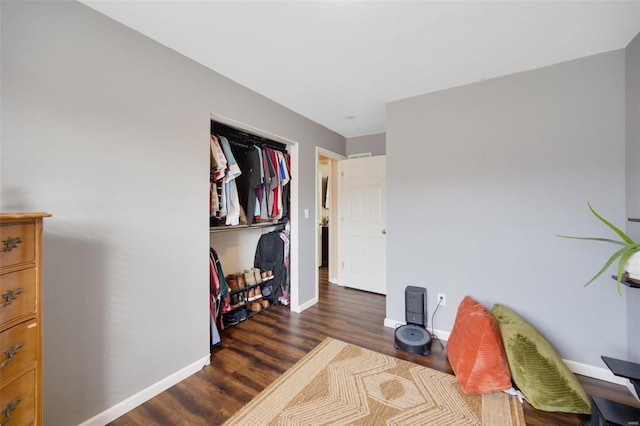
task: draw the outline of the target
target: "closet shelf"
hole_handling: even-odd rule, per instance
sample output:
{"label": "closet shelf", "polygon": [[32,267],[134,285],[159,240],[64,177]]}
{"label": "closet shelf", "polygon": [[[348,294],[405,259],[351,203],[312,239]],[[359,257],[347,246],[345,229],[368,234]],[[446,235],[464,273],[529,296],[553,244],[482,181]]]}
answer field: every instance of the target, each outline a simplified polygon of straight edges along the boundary
{"label": "closet shelf", "polygon": [[255,223],[251,225],[244,225],[222,226],[210,227],[210,233],[216,233],[232,231],[238,231],[256,229],[274,227],[281,225],[285,225],[283,223],[273,222],[269,222],[265,223]]}

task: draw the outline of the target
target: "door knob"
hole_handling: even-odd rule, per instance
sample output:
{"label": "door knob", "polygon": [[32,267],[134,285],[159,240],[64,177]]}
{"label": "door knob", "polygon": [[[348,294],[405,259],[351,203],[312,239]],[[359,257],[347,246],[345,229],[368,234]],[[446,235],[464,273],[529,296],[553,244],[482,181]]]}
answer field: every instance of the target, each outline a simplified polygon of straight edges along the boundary
{"label": "door knob", "polygon": [[384,229],[380,232],[383,234],[386,234],[386,229]]}

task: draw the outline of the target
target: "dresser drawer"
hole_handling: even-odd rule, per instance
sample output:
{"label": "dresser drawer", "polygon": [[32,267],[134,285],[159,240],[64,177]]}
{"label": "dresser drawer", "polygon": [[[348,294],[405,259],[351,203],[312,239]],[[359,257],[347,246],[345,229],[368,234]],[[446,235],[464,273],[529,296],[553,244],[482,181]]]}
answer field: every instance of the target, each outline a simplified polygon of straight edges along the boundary
{"label": "dresser drawer", "polygon": [[[31,425],[35,421],[36,399],[36,374],[35,370],[31,370],[0,389],[0,412],[4,410],[10,411],[10,419],[5,426],[16,426]],[[0,425],[6,419],[6,415],[0,413]]]}
{"label": "dresser drawer", "polygon": [[29,268],[0,276],[0,327],[6,323],[25,315],[35,314],[36,310],[36,268]]}
{"label": "dresser drawer", "polygon": [[0,267],[10,266],[16,264],[27,262],[33,262],[35,259],[35,223],[9,223],[0,225]]}
{"label": "dresser drawer", "polygon": [[37,358],[37,348],[38,334],[37,323],[34,319],[15,326],[6,330],[0,334],[0,383],[4,383],[9,378],[19,372],[33,366]]}

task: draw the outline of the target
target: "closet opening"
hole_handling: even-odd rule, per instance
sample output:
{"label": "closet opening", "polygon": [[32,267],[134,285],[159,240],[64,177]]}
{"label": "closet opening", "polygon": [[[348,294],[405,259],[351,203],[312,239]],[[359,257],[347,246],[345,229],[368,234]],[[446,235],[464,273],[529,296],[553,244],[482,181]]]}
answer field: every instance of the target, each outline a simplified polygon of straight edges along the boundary
{"label": "closet opening", "polygon": [[339,203],[338,172],[338,163],[347,157],[320,147],[316,147],[316,216],[317,230],[316,235],[317,249],[316,297],[319,297],[319,281],[321,276],[332,284],[339,284],[338,250],[339,232],[339,213],[340,207]]}
{"label": "closet opening", "polygon": [[211,347],[215,347],[220,341],[220,330],[233,326],[276,305],[287,305],[294,311],[298,309],[298,263],[296,254],[298,249],[298,202],[298,148],[297,143],[221,116],[212,114],[210,122],[210,171],[209,218],[210,248]]}

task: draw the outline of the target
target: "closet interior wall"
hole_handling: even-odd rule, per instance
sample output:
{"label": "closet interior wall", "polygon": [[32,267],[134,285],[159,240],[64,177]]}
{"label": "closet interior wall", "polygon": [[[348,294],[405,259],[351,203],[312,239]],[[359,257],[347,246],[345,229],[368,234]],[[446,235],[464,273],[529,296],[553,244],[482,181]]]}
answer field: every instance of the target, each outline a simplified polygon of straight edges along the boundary
{"label": "closet interior wall", "polygon": [[256,249],[259,240],[262,234],[270,232],[277,228],[273,227],[248,228],[244,230],[239,230],[227,232],[214,232],[210,233],[210,246],[215,249],[221,262],[225,274],[230,274],[240,272],[253,267]]}

